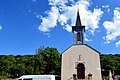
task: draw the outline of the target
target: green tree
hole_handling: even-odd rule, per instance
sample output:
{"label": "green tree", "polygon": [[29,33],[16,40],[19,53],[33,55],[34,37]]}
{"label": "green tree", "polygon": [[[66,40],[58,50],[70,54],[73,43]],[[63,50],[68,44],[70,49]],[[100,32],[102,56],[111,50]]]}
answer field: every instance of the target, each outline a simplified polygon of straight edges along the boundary
{"label": "green tree", "polygon": [[0,77],[20,77],[21,75],[36,74],[49,74],[60,75],[60,73],[61,59],[60,54],[56,48],[52,48],[46,47],[48,48],[38,48],[37,53],[36,55],[14,55],[16,56],[12,55],[0,55]]}
{"label": "green tree", "polygon": [[[39,62],[43,64],[39,65],[41,68],[42,66],[42,70],[44,70],[44,74],[53,74],[60,75],[60,71],[59,73],[60,69],[60,62],[61,64],[60,59],[60,54],[56,48],[52,48],[46,47],[48,48],[43,49],[45,48],[39,48],[38,50]],[[40,70],[41,70],[41,69],[40,68]]]}

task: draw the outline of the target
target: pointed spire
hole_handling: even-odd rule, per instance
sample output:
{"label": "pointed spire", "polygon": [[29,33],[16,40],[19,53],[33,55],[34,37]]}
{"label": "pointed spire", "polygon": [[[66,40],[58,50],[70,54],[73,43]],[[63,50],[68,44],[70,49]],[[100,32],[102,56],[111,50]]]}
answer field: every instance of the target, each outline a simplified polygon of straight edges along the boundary
{"label": "pointed spire", "polygon": [[75,26],[72,26],[72,31],[74,34],[74,44],[78,44],[76,45],[80,44],[84,44],[84,34],[83,34],[85,31],[85,26],[82,26],[79,13],[79,8],[78,8],[76,20],[76,22]]}
{"label": "pointed spire", "polygon": [[77,12],[76,24],[75,26],[81,26],[81,22],[79,12],[79,8]]}

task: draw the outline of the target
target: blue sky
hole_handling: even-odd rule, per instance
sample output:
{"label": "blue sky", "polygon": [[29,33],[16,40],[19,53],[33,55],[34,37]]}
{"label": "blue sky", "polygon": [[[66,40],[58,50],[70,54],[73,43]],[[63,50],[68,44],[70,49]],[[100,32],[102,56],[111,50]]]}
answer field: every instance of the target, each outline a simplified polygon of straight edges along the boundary
{"label": "blue sky", "polygon": [[82,24],[86,26],[85,39],[85,44],[89,45],[100,52],[106,54],[111,54],[109,53],[115,54],[119,54],[120,52],[120,1],[118,0],[0,0],[0,55],[11,55],[9,54],[18,55],[34,54],[36,53],[36,49],[43,46],[46,47],[53,47],[57,48],[60,53],[61,53],[73,44],[73,34],[71,31],[71,26],[75,25],[77,9],[79,8],[80,17],[81,17]]}

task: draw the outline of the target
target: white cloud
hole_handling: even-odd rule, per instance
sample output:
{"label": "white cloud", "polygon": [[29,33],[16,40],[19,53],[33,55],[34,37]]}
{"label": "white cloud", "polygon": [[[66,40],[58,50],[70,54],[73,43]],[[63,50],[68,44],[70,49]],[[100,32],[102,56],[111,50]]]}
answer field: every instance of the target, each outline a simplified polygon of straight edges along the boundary
{"label": "white cloud", "polygon": [[92,41],[92,39],[89,39],[85,37],[85,41]]}
{"label": "white cloud", "polygon": [[0,30],[2,30],[2,26],[0,24]]}
{"label": "white cloud", "polygon": [[109,7],[107,11],[108,11],[109,14],[110,11]]}
{"label": "white cloud", "polygon": [[89,42],[93,40],[89,38],[87,34],[85,34],[84,37],[85,37],[85,41],[89,41]]}
{"label": "white cloud", "polygon": [[[99,28],[98,23],[99,25],[99,21],[101,17],[101,15],[104,13],[100,10],[102,9],[94,9],[93,13],[89,12],[86,14],[88,16],[82,21],[84,21],[84,25],[88,26],[86,27],[89,31],[90,30],[91,33],[94,33],[97,28]],[[83,16],[84,16],[84,15],[83,14]]]}
{"label": "white cloud", "polygon": [[103,5],[102,8],[107,9],[108,14],[110,11],[109,5]]}
{"label": "white cloud", "polygon": [[66,30],[69,32],[73,31],[72,30],[71,26],[68,24],[66,26],[65,24],[65,27],[62,28]]}
{"label": "white cloud", "polygon": [[105,43],[109,43],[114,40],[118,37],[120,36],[120,8],[115,8],[114,12],[114,16],[113,21],[105,21],[103,24],[107,32],[106,31],[106,36],[105,36],[102,38],[106,40]]}
{"label": "white cloud", "polygon": [[120,39],[117,43],[116,41],[116,47],[119,47],[120,45]]}
{"label": "white cloud", "polygon": [[41,17],[42,22],[39,26],[38,29],[43,32],[49,32],[51,28],[53,28],[57,25],[58,15],[59,15],[58,10],[56,7],[52,7],[51,10],[52,11],[49,11],[45,12],[49,14],[48,15],[47,17]]}
{"label": "white cloud", "polygon": [[110,5],[104,5],[101,7],[106,8],[110,7],[108,6]]}
{"label": "white cloud", "polygon": [[[63,28],[64,29],[68,31],[69,32],[71,32],[72,28],[71,27],[75,25],[77,10],[79,6],[80,17],[81,17],[82,24],[86,26],[86,30],[90,30],[88,31],[91,32],[93,34],[97,28],[99,28],[98,24],[99,26],[99,23],[100,19],[103,13],[103,12],[100,8],[98,9],[99,8],[94,8],[93,12],[88,9],[88,8],[91,4],[90,1],[86,0],[79,0],[76,2],[73,1],[75,0],[49,0],[49,5],[51,6],[51,10],[49,10],[46,12],[45,12],[48,16],[43,17],[42,15],[41,18],[42,21],[39,26],[38,29],[43,32],[49,32],[51,28],[55,28],[53,27],[57,26],[57,23],[60,23]],[[69,3],[69,5],[66,4]]]}

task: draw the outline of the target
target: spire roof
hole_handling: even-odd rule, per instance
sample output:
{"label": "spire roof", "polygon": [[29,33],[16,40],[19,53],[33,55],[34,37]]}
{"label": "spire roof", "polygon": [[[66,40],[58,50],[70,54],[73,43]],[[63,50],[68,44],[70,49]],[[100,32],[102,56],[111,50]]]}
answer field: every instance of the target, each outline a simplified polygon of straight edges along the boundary
{"label": "spire roof", "polygon": [[77,12],[76,24],[75,26],[81,26],[81,22],[79,12],[79,8]]}
{"label": "spire roof", "polygon": [[85,26],[82,26],[79,13],[79,8],[77,12],[76,22],[75,26],[72,26],[72,32],[75,31],[83,31],[81,30],[85,31]]}

